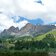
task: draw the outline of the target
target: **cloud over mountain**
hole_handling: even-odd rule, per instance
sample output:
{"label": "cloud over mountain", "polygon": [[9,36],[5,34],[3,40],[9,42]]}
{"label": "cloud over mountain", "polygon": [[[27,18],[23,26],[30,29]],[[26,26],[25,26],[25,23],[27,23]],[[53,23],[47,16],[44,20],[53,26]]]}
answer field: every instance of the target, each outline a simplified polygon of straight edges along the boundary
{"label": "cloud over mountain", "polygon": [[[34,20],[40,18],[42,18],[40,19],[44,21],[44,24],[48,24],[52,22],[55,22],[56,20],[56,0],[42,0],[42,3],[45,5],[42,5],[38,3],[33,2],[36,0],[0,0],[0,28],[2,29],[7,28],[12,25],[14,26],[18,26],[19,23],[22,25],[26,24],[27,23],[22,24],[20,20],[20,22],[15,22],[16,21],[17,21],[21,18],[19,17],[18,16],[19,16],[24,17],[29,20]],[[28,21],[27,20],[23,20],[22,22],[27,22],[28,24]],[[17,15],[16,19],[12,19],[12,17],[14,17],[15,15],[16,17]],[[21,26],[21,27],[22,27],[23,26]]]}
{"label": "cloud over mountain", "polygon": [[15,23],[14,20],[3,14],[0,14],[0,29],[2,30],[7,29],[12,26],[21,28],[22,27],[28,23],[29,22],[25,20],[18,22],[20,23]]}

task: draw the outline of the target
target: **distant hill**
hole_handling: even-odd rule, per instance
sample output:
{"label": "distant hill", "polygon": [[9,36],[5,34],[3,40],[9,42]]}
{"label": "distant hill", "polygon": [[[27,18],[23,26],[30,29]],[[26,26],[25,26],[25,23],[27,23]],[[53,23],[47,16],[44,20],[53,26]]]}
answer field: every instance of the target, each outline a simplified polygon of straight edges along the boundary
{"label": "distant hill", "polygon": [[56,41],[56,29],[54,29],[42,35],[36,37],[33,39],[40,41],[38,40],[42,40],[44,38],[46,38],[44,37],[48,34],[53,34]]}
{"label": "distant hill", "polygon": [[21,27],[20,31],[18,27],[14,28],[16,27],[12,26],[8,29],[5,29],[2,33],[1,31],[0,36],[2,36],[13,35],[21,37],[24,36],[29,36],[33,37],[41,35],[53,30],[54,29],[56,29],[56,26],[52,25],[34,25],[29,23],[27,24],[22,28]]}

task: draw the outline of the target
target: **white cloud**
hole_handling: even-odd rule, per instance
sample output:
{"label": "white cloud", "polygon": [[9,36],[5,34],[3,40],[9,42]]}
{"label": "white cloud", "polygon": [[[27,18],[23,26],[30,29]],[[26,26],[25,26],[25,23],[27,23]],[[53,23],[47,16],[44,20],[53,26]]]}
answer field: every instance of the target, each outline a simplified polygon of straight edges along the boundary
{"label": "white cloud", "polygon": [[[20,5],[21,9],[22,10],[18,10],[21,11],[17,14],[23,16],[30,19],[34,19],[39,17],[42,18],[43,22],[44,20],[47,25],[48,23],[56,21],[56,0],[42,0],[42,2],[44,5],[39,4],[34,2],[36,0],[18,0],[16,1],[18,9]],[[16,13],[17,13],[17,12],[16,11]]]}
{"label": "white cloud", "polygon": [[[40,12],[45,12],[46,10],[46,8],[40,4],[35,3],[34,0],[23,0],[25,1],[21,0],[22,1],[24,1],[19,4],[18,5],[23,9],[30,12],[37,12],[35,11]],[[18,0],[17,1],[18,3]]]}
{"label": "white cloud", "polygon": [[15,23],[13,19],[11,19],[7,16],[3,14],[0,14],[0,29],[1,31],[5,29],[7,29],[12,26],[21,28],[22,27],[28,23],[29,22],[25,20],[21,22],[17,23]]}
{"label": "white cloud", "polygon": [[[13,19],[10,18],[15,15],[24,17],[29,19],[30,20],[37,19],[38,18],[42,18],[42,19],[45,23],[46,24],[51,22],[55,22],[56,20],[56,0],[42,0],[42,1],[44,5],[42,5],[38,3],[33,2],[36,0],[0,0],[0,13],[1,13],[2,11],[3,15],[0,14],[0,17],[1,17],[0,20],[0,24],[2,24],[4,28],[11,26],[11,25],[18,26],[18,23],[14,23]],[[15,19],[18,20],[18,19],[19,18]],[[20,24],[22,25],[21,22]],[[23,22],[25,22],[24,20]],[[4,24],[3,25],[3,23],[4,23]],[[7,23],[8,23],[8,24],[7,25]],[[4,27],[4,25],[5,25],[5,26]]]}
{"label": "white cloud", "polygon": [[13,25],[14,25],[13,19],[11,19],[7,16],[3,14],[0,14],[0,24],[8,28],[9,27]]}
{"label": "white cloud", "polygon": [[18,27],[19,25],[19,29],[20,29],[26,25],[26,24],[30,22],[27,21],[26,20],[19,22],[19,23]]}

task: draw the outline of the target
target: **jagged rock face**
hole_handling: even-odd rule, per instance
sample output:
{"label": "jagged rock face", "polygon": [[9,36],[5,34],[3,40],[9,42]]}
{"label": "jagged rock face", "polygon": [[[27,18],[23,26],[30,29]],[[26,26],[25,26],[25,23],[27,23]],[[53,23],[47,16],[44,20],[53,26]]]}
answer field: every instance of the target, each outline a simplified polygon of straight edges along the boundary
{"label": "jagged rock face", "polygon": [[9,32],[8,34],[6,28],[3,32],[2,31],[0,35],[3,36],[9,34]]}
{"label": "jagged rock face", "polygon": [[53,25],[36,25],[36,27],[35,31],[39,32],[37,33],[42,33],[40,32],[45,33],[55,28],[55,26]]}
{"label": "jagged rock face", "polygon": [[24,34],[28,33],[32,33],[33,30],[34,32],[35,26],[29,23],[27,24],[26,25],[26,26],[22,28],[19,32],[19,33]]}
{"label": "jagged rock face", "polygon": [[0,35],[4,36],[5,35],[14,35],[19,32],[19,28],[17,26],[16,28],[13,26],[12,25],[9,29],[5,29],[3,32],[2,31]]}
{"label": "jagged rock face", "polygon": [[19,32],[19,28],[17,26],[16,28],[13,26],[12,26],[6,31],[11,32],[18,33]]}
{"label": "jagged rock face", "polygon": [[20,36],[25,35],[27,35],[34,36],[46,33],[46,32],[50,31],[56,27],[53,25],[33,25],[29,23],[19,31],[18,35],[22,35]]}
{"label": "jagged rock face", "polygon": [[10,35],[23,36],[30,36],[28,35],[33,36],[34,36],[46,33],[47,32],[53,30],[51,29],[56,29],[56,26],[52,25],[33,25],[29,23],[27,24],[23,27],[23,28],[19,30],[19,28],[17,26],[16,28],[13,26],[12,25],[9,29],[5,29],[0,35]]}
{"label": "jagged rock face", "polygon": [[36,26],[29,23],[28,24],[27,23],[25,27],[24,27],[19,31],[19,35],[23,36],[27,35],[25,36],[34,36],[32,35],[35,30],[35,28]]}
{"label": "jagged rock face", "polygon": [[37,35],[43,34],[47,32],[53,30],[51,29],[55,29],[55,26],[53,25],[36,25],[35,30],[35,34],[34,32],[35,37]]}

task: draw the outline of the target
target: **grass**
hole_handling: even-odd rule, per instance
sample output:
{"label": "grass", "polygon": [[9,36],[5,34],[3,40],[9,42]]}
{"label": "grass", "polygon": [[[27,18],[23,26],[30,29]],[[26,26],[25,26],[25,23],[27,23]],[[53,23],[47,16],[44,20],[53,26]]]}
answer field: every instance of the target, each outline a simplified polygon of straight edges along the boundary
{"label": "grass", "polygon": [[39,36],[34,38],[34,40],[38,40],[39,41],[43,39],[43,37],[44,39],[46,35],[49,34],[53,34],[56,41],[56,29],[55,29],[51,31]]}

